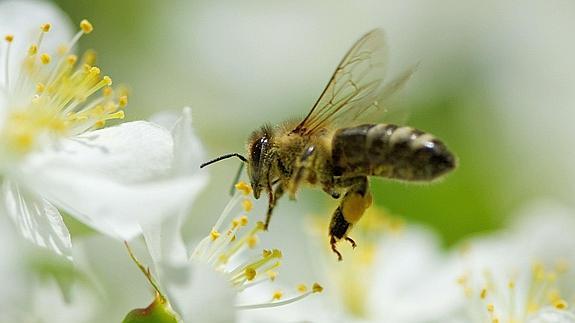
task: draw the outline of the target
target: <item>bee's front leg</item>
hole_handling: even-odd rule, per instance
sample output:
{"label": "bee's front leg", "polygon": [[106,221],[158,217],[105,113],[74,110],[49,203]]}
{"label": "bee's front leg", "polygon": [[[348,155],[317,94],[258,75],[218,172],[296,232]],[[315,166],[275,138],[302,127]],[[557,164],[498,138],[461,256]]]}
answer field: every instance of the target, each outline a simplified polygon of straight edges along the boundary
{"label": "bee's front leg", "polygon": [[264,225],[264,230],[268,230],[269,225],[273,211],[277,203],[277,200],[283,195],[284,191],[283,183],[280,182],[272,191],[271,187],[270,186],[268,193],[269,198],[268,203],[268,208]]}
{"label": "bee's front leg", "polygon": [[295,200],[295,195],[300,184],[309,174],[309,173],[314,171],[311,168],[314,158],[318,148],[314,145],[310,145],[305,149],[303,153],[296,162],[296,166],[289,182],[288,187],[288,193],[291,200]]}
{"label": "bee's front leg", "polygon": [[349,187],[339,206],[335,211],[330,222],[329,232],[331,249],[338,256],[338,260],[342,260],[342,256],[336,248],[336,244],[339,240],[344,239],[351,243],[352,247],[356,248],[356,243],[347,235],[352,227],[363,215],[365,211],[372,203],[372,197],[369,191],[368,181],[367,177],[353,177],[339,183]]}

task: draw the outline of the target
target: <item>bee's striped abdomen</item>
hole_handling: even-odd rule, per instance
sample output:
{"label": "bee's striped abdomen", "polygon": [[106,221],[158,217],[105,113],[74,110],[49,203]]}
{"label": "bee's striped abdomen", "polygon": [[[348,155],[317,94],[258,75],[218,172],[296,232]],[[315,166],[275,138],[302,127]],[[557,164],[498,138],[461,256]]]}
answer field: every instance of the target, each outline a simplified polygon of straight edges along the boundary
{"label": "bee's striped abdomen", "polygon": [[335,176],[353,176],[357,175],[378,176],[410,181],[425,181],[432,180],[446,173],[455,167],[455,159],[443,143],[429,134],[410,127],[401,127],[390,124],[368,124],[355,127],[339,129],[334,135],[332,142],[332,157]]}

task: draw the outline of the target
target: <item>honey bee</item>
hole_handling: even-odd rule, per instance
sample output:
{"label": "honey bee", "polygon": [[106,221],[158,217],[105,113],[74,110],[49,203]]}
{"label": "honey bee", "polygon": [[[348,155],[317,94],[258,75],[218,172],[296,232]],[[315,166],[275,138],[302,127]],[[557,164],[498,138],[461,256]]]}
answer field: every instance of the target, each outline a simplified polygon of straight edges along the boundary
{"label": "honey bee", "polygon": [[379,123],[363,123],[374,118],[372,113],[384,111],[390,96],[403,86],[414,72],[415,68],[410,68],[385,85],[383,79],[387,64],[387,49],[384,34],[380,29],[375,29],[361,37],[346,54],[336,69],[324,90],[305,118],[298,122],[285,122],[275,126],[265,125],[252,133],[247,141],[248,158],[236,153],[224,155],[201,165],[203,167],[226,158],[237,157],[247,164],[247,170],[254,196],[258,200],[262,191],[267,192],[269,201],[265,224],[267,230],[276,203],[286,192],[292,200],[302,183],[318,187],[337,200],[344,194],[337,209],[333,213],[329,229],[329,244],[340,261],[342,257],[335,244],[344,238],[355,248],[356,244],[348,235],[351,228],[362,216],[372,203],[368,177],[375,176],[410,182],[426,182],[434,180],[456,168],[456,158],[441,141],[429,133],[406,126]]}

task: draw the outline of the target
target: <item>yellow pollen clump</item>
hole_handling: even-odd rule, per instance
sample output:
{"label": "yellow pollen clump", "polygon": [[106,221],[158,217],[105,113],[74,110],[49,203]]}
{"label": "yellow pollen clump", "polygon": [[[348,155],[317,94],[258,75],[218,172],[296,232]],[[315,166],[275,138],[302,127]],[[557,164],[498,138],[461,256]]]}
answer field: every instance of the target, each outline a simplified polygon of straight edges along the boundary
{"label": "yellow pollen clump", "polygon": [[305,293],[307,291],[307,287],[306,285],[302,283],[303,284],[299,284],[297,287],[297,290],[301,293]]}
{"label": "yellow pollen clump", "polygon": [[321,293],[323,291],[323,287],[318,283],[317,282],[313,284],[312,289],[313,293]]}
{"label": "yellow pollen clump", "polygon": [[51,61],[51,56],[49,54],[45,53],[43,53],[42,55],[41,53],[40,59],[42,63],[46,65],[50,63]]}
{"label": "yellow pollen clump", "polygon": [[49,32],[51,28],[51,24],[47,23],[41,25],[41,30],[44,32]]}
{"label": "yellow pollen clump", "polygon": [[126,96],[120,96],[119,99],[119,107],[122,108],[126,107],[128,103],[128,97]]}
{"label": "yellow pollen clump", "polygon": [[256,275],[256,271],[255,269],[251,267],[247,267],[245,270],[244,274],[245,274],[247,280],[250,281],[254,279],[255,279]]}
{"label": "yellow pollen clump", "polygon": [[243,209],[247,212],[251,211],[253,207],[253,203],[248,199],[244,199],[246,200],[242,201],[242,205]]}
{"label": "yellow pollen clump", "polygon": [[214,241],[219,238],[221,234],[216,230],[214,228],[210,233],[210,237],[212,241]]}
{"label": "yellow pollen clump", "polygon": [[251,194],[252,191],[251,186],[246,183],[242,181],[239,181],[235,186],[236,189],[242,193],[242,194],[247,195]]}
{"label": "yellow pollen clump", "polygon": [[4,39],[9,43],[10,43],[14,40],[14,36],[11,34],[7,34],[9,35],[5,35]]}
{"label": "yellow pollen clump", "polygon": [[80,27],[85,34],[88,34],[93,31],[93,25],[87,20],[85,19],[80,22]]}
{"label": "yellow pollen clump", "polygon": [[272,299],[275,300],[279,300],[283,297],[283,293],[282,292],[278,290],[273,293]]}
{"label": "yellow pollen clump", "polygon": [[249,236],[246,242],[249,248],[252,249],[256,247],[259,240],[257,236],[256,235],[252,235],[250,236]]}
{"label": "yellow pollen clump", "polygon": [[105,84],[109,86],[112,85],[112,80],[109,76],[105,76],[104,75],[103,80],[105,83]]}

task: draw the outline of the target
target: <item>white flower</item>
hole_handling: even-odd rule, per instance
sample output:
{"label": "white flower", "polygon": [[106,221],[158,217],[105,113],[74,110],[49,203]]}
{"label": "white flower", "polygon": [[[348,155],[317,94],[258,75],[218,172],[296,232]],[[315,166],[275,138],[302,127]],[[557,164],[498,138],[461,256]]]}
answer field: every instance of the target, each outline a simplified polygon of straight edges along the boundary
{"label": "white flower", "polygon": [[[168,130],[149,122],[131,122],[112,127],[102,128],[109,119],[123,119],[127,97],[123,91],[111,89],[111,79],[94,66],[95,55],[88,51],[81,59],[71,52],[79,37],[92,31],[92,25],[85,20],[80,23],[80,31],[71,37],[68,26],[62,14],[52,6],[41,2],[15,1],[0,3],[0,32],[6,35],[4,45],[1,49],[0,90],[0,177],[2,181],[1,202],[4,210],[15,222],[24,237],[38,245],[70,258],[71,238],[58,210],[64,210],[81,221],[99,231],[118,238],[129,239],[140,233],[143,226],[150,226],[164,216],[172,214],[189,203],[203,185],[205,178],[193,173],[184,173],[177,169],[188,159],[178,151],[179,147]],[[198,151],[190,151],[185,154],[194,154]]]}
{"label": "white flower", "polygon": [[461,259],[461,273],[458,281],[467,300],[461,322],[491,322],[508,323],[531,322],[575,322],[575,315],[571,309],[575,301],[575,272],[572,267],[575,262],[575,218],[569,210],[549,202],[533,203],[513,222],[509,229],[489,236],[470,240],[464,244]]}
{"label": "white flower", "polygon": [[[258,234],[263,231],[263,223],[259,222],[251,226],[246,214],[252,210],[251,187],[241,181],[236,185],[237,191],[225,208],[208,235],[196,245],[190,257],[185,254],[184,259],[178,259],[172,254],[170,260],[156,265],[160,270],[158,283],[144,268],[143,271],[160,296],[166,299],[185,322],[232,322],[236,315],[236,310],[251,310],[281,306],[296,302],[314,293],[321,292],[323,288],[317,283],[310,285],[299,285],[286,295],[280,290],[275,290],[257,302],[246,300],[242,292],[253,289],[269,290],[265,285],[275,281],[282,254],[278,249],[267,249],[255,250],[259,242]],[[227,219],[236,212],[240,203],[243,213],[229,221],[229,225],[225,226]],[[156,240],[147,240],[148,246]],[[173,234],[179,234],[178,230]]]}
{"label": "white flower", "polygon": [[338,262],[336,257],[331,251],[325,237],[326,223],[312,226],[320,229],[313,236],[310,244],[311,254],[313,258],[309,260],[317,271],[315,275],[325,280],[325,288],[324,297],[316,298],[304,304],[299,303],[290,308],[282,308],[274,311],[241,313],[242,322],[423,322],[445,322],[446,316],[457,303],[458,290],[452,279],[452,267],[446,265],[440,250],[437,237],[427,229],[413,225],[404,226],[401,220],[372,207],[366,213],[350,233],[358,244],[355,249],[344,245],[340,247],[344,261]]}

